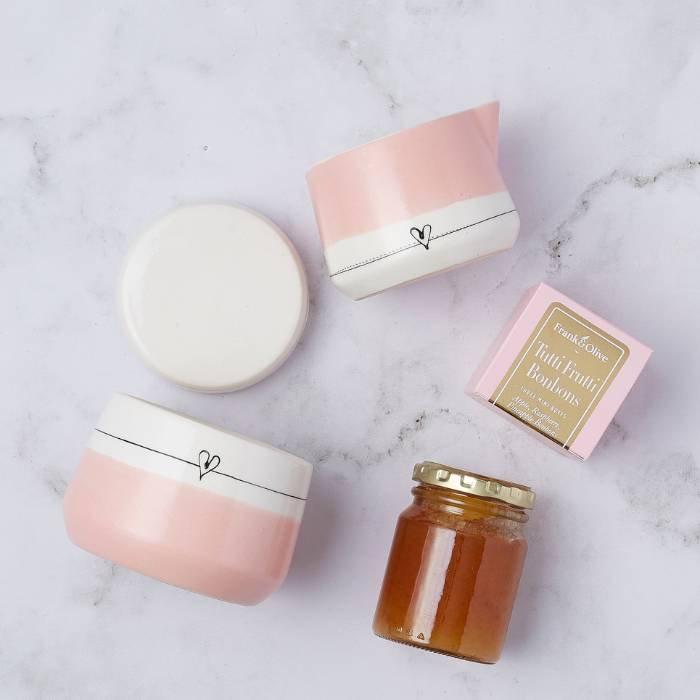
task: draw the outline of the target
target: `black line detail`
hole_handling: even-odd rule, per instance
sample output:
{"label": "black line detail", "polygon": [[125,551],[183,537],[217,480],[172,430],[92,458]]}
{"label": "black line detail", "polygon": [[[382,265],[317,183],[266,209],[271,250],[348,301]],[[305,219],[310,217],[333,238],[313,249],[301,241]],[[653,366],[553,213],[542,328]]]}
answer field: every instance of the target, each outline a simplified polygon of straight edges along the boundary
{"label": "black line detail", "polygon": [[418,242],[427,250],[429,249],[429,243],[431,239],[432,226],[430,224],[426,224],[421,228],[415,227],[411,227],[409,232],[412,237]]}
{"label": "black line detail", "polygon": [[[95,431],[112,438],[146,450],[178,461],[195,467],[199,473],[200,467],[200,463],[184,459],[170,454],[112,434],[95,427]],[[262,489],[298,500],[305,501],[308,499],[280,491],[236,477],[227,473],[216,471],[216,469],[212,469],[205,473],[215,473],[221,476]]]}
{"label": "black line detail", "polygon": [[203,449],[199,453],[198,459],[199,473],[199,480],[201,481],[204,476],[212,472],[215,472],[221,461],[219,455],[211,455],[208,450]]}
{"label": "black line detail", "polygon": [[[329,275],[331,277],[365,266],[372,263],[424,244],[419,242],[413,242],[394,250],[348,266],[334,272]],[[431,242],[435,240],[467,229],[497,218],[516,212],[516,209],[512,209],[452,230],[435,235],[431,235],[430,240]]]}

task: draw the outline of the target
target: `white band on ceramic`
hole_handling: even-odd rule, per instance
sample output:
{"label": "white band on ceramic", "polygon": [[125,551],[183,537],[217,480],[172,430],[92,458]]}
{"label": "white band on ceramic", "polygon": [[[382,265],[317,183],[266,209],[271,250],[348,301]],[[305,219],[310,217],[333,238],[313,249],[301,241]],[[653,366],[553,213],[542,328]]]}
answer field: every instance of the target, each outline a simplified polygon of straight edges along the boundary
{"label": "white band on ceramic", "polygon": [[88,447],[119,462],[198,488],[204,489],[285,516],[300,520],[303,512],[313,466],[298,457],[246,437],[224,431],[144,401],[125,395],[116,395],[107,406],[91,438]]}
{"label": "white band on ceramic", "polygon": [[386,288],[459,265],[511,247],[518,233],[519,218],[509,192],[504,192],[463,200],[442,208],[387,226],[340,240],[326,247],[325,254],[328,270],[335,284],[342,288],[354,298],[361,298]]}
{"label": "white band on ceramic", "polygon": [[[464,239],[472,235],[471,228],[499,216],[512,213],[515,207],[509,193],[505,191],[499,193],[463,200],[409,219],[337,241],[325,249],[326,260],[330,275],[334,276],[389,257],[396,254],[403,254],[405,260],[405,254],[421,255],[431,248],[437,251],[437,241],[452,237]],[[416,238],[417,231],[411,232],[411,228],[420,230],[427,225],[431,226],[430,238],[426,241],[429,247],[427,250]]]}

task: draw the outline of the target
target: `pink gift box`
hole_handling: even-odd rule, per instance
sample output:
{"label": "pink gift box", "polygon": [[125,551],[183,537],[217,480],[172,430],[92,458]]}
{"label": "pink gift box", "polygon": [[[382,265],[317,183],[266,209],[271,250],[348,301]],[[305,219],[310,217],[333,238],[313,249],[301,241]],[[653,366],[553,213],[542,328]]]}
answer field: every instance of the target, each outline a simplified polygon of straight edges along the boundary
{"label": "pink gift box", "polygon": [[542,282],[528,291],[505,328],[467,386],[468,393],[542,438],[551,446],[581,459],[588,458],[638,377],[652,353],[648,347],[581,305]]}

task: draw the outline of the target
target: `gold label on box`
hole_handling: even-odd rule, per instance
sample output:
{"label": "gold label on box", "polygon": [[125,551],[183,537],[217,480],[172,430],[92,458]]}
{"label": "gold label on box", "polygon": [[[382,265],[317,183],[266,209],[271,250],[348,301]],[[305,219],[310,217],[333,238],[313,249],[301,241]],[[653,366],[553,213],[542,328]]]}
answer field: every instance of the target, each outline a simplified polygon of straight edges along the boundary
{"label": "gold label on box", "polygon": [[630,352],[627,346],[560,303],[553,303],[548,308],[490,399],[492,403],[562,446],[568,449],[585,424],[628,357]]}

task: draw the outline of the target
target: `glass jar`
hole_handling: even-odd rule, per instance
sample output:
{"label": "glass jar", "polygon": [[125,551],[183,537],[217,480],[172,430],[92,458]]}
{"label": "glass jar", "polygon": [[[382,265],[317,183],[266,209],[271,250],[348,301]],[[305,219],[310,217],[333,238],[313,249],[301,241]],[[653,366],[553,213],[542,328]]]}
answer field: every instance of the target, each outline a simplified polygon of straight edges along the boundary
{"label": "glass jar", "polygon": [[496,663],[503,647],[527,548],[522,529],[529,516],[526,511],[534,506],[535,493],[527,487],[430,462],[415,465],[413,479],[420,483],[411,490],[415,500],[399,517],[373,625],[374,633],[386,639],[477,662]]}

